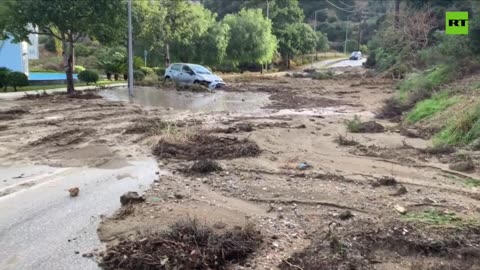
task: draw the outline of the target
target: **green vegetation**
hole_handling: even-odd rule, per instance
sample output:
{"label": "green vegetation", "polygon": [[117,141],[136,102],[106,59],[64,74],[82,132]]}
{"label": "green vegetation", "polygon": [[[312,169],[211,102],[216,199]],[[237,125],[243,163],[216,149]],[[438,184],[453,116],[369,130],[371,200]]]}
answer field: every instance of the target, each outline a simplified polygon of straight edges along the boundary
{"label": "green vegetation", "polygon": [[346,121],[346,126],[348,131],[354,133],[358,133],[360,130],[361,123],[362,123],[360,119],[356,114],[352,120],[350,120]]}
{"label": "green vegetation", "polygon": [[[82,36],[94,37],[106,44],[109,42],[119,41],[125,32],[126,13],[125,9],[127,5],[119,5],[117,0],[105,0],[101,1],[93,0],[72,1],[58,0],[24,0],[20,1],[7,1],[6,5],[9,11],[6,18],[2,18],[2,32],[4,30],[14,37],[15,41],[28,40],[28,34],[39,31],[62,42],[62,49],[63,61],[67,76],[67,88],[69,93],[73,93],[74,89],[74,82],[71,75],[73,72],[74,66],[73,59],[75,42]],[[37,30],[30,28],[31,24],[35,25]]]}
{"label": "green vegetation", "polygon": [[474,187],[480,187],[480,180],[472,178],[467,178],[465,181],[465,183],[467,186]]}
{"label": "green vegetation", "polygon": [[436,136],[433,143],[442,144],[446,144],[462,146],[462,145],[466,145],[472,142],[476,139],[480,137],[480,104],[477,104],[474,108],[468,111],[460,113],[452,118],[445,128],[438,134]]}
{"label": "green vegetation", "polygon": [[430,209],[421,212],[413,213],[408,213],[405,215],[405,219],[411,221],[417,221],[425,223],[432,225],[459,225],[462,223],[462,219],[454,214],[456,213],[440,211],[436,209]]}
{"label": "green vegetation", "polygon": [[265,64],[271,61],[274,55],[277,44],[276,38],[271,32],[272,26],[271,21],[263,17],[262,13],[260,9],[254,10],[249,10],[243,9],[236,15],[228,15],[224,18],[223,22],[229,26],[231,31],[234,35],[231,36],[229,44],[227,48],[227,54],[230,61],[235,65],[242,63],[246,63]]}
{"label": "green vegetation", "polygon": [[14,91],[17,91],[17,87],[21,87],[29,85],[28,76],[21,72],[8,72],[6,76],[6,80],[7,86],[10,86],[14,88]]}
{"label": "green vegetation", "polygon": [[91,83],[97,83],[98,79],[99,81],[99,76],[96,72],[89,70],[83,70],[85,71],[81,71],[78,75],[78,79],[88,85]]}
{"label": "green vegetation", "polygon": [[134,70],[133,75],[135,81],[143,81],[145,78],[145,73],[140,70]]}
{"label": "green vegetation", "polygon": [[[423,94],[423,97],[428,97],[436,89],[442,85],[454,79],[454,74],[453,67],[449,66],[438,66],[438,67],[419,73],[412,73],[407,76],[398,86],[400,98],[405,101],[410,97],[414,97],[416,95]],[[417,99],[419,100],[413,100],[416,102],[422,99]]]}
{"label": "green vegetation", "polygon": [[10,69],[4,67],[0,67],[0,88],[3,88],[6,92],[7,85],[8,87],[7,78],[7,74],[11,72]]}
{"label": "green vegetation", "polygon": [[437,113],[444,110],[450,106],[458,102],[458,97],[451,97],[448,91],[443,91],[436,94],[429,99],[424,100],[416,104],[413,110],[407,114],[406,119],[408,123],[414,123],[424,119],[431,117]]}

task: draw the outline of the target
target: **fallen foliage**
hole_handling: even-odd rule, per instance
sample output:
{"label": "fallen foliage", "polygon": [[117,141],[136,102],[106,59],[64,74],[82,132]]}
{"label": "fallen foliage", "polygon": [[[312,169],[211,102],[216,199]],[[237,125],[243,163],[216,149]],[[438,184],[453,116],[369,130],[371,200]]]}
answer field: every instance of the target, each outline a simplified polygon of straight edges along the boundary
{"label": "fallen foliage", "polygon": [[262,238],[260,234],[252,225],[248,225],[244,228],[237,227],[222,234],[217,234],[210,228],[200,224],[195,220],[189,220],[174,224],[168,232],[145,233],[140,235],[137,240],[125,240],[108,248],[99,265],[104,269],[146,270],[163,269],[227,269],[227,264],[242,262],[262,244]]}

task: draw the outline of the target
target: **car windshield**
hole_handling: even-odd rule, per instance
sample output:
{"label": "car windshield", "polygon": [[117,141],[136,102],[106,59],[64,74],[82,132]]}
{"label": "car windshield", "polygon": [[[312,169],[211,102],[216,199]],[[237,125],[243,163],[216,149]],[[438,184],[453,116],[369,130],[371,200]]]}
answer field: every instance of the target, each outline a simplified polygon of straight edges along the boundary
{"label": "car windshield", "polygon": [[196,73],[201,74],[211,74],[211,72],[209,70],[202,66],[198,65],[191,65],[191,67]]}

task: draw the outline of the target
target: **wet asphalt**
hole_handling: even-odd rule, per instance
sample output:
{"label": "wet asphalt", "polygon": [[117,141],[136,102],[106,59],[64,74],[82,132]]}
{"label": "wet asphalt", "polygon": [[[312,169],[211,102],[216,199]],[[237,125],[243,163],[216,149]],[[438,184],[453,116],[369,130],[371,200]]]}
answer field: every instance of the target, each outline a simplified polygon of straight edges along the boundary
{"label": "wet asphalt", "polygon": [[[98,268],[95,258],[85,258],[83,254],[92,252],[103,247],[98,238],[96,231],[102,215],[107,215],[111,214],[120,207],[119,196],[128,191],[139,191],[147,189],[157,176],[158,166],[154,159],[145,159],[132,161],[125,165],[111,169],[93,168],[55,168],[44,166],[40,168],[35,166],[21,167],[0,167],[0,192],[10,188],[12,193],[0,197],[0,270],[34,270],[79,269],[86,270]],[[78,197],[71,198],[67,190],[73,187],[80,187],[80,193]],[[35,183],[27,186],[25,183]]]}

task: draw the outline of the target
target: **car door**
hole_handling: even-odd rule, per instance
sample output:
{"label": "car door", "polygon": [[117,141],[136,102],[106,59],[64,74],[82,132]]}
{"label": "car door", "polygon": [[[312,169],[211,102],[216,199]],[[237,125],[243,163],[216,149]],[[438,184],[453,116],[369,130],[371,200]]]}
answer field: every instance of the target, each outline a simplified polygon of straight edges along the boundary
{"label": "car door", "polygon": [[177,64],[173,64],[170,69],[169,74],[173,81],[176,82],[180,82],[180,79],[181,65]]}
{"label": "car door", "polygon": [[191,84],[194,82],[195,78],[195,76],[192,69],[187,65],[183,65],[181,72],[180,71],[181,82],[187,84]]}

